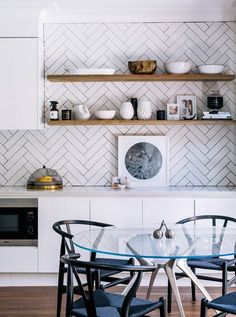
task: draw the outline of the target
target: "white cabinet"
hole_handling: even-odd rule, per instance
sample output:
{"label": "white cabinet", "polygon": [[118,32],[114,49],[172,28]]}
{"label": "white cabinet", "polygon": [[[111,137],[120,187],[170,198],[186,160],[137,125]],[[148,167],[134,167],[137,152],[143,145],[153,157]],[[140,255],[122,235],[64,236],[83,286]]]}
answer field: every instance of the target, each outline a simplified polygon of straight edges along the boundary
{"label": "white cabinet", "polygon": [[153,224],[155,223],[160,224],[163,219],[167,223],[174,223],[184,218],[190,217],[194,215],[194,199],[188,198],[143,198],[143,222],[146,224]]}
{"label": "white cabinet", "polygon": [[209,214],[214,215],[212,214],[228,216],[235,218],[236,218],[236,199],[232,198],[209,198],[207,199],[196,199],[195,204],[195,211],[196,215],[204,215]]}
{"label": "white cabinet", "polygon": [[36,273],[38,270],[38,251],[37,247],[22,246],[12,247],[14,246],[8,247],[2,246],[4,247],[0,247],[0,259],[1,257],[0,266],[0,272],[3,273]]}
{"label": "white cabinet", "polygon": [[39,63],[39,42],[38,38],[0,38],[0,67],[1,71],[0,82],[0,129],[35,129],[40,127],[39,91],[38,89],[40,84]]}
{"label": "white cabinet", "polygon": [[43,197],[38,200],[39,207],[38,224],[38,244],[39,272],[58,272],[60,244],[61,240],[60,236],[52,229],[52,225],[56,222],[60,220],[67,220],[80,219],[89,220],[89,199],[83,198],[66,197],[49,198]]}
{"label": "white cabinet", "polygon": [[128,227],[135,224],[140,225],[142,224],[142,199],[136,198],[122,198],[124,197],[116,198],[103,197],[99,198],[93,198],[91,201],[91,220],[107,223],[114,225],[120,225]]}

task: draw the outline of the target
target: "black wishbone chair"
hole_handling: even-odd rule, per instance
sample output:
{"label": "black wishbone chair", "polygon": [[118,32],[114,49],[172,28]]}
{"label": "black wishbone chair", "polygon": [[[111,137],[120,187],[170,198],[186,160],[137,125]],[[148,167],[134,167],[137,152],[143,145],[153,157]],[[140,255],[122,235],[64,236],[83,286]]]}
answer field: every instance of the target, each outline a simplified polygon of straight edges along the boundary
{"label": "black wishbone chair", "polygon": [[[84,230],[94,227],[101,227],[101,232],[102,234],[102,229],[113,225],[104,223],[92,221],[82,220],[62,220],[53,224],[53,230],[58,233],[61,237],[60,253],[60,257],[66,254],[76,253],[72,239],[73,237],[73,233],[77,233],[79,228],[84,227]],[[123,277],[114,276],[121,271],[111,270],[101,270],[100,274],[95,281],[98,288],[100,282],[106,282],[106,284],[102,287],[106,288],[111,287],[118,284],[122,284],[127,285],[133,277],[134,273],[133,272]],[[61,311],[62,297],[66,292],[66,287],[64,284],[64,278],[67,271],[67,267],[63,261],[59,261],[58,289],[57,292],[57,317],[60,317]],[[134,265],[134,259],[130,258],[125,259],[113,258],[104,258],[96,257],[96,252],[89,253],[90,261],[95,261],[98,263],[103,263],[111,265]],[[86,274],[85,268],[81,268],[77,271],[82,274]],[[77,287],[74,291],[75,293],[80,294],[80,291]]]}
{"label": "black wishbone chair", "polygon": [[[207,259],[206,258],[192,259],[187,260],[187,264],[191,269],[198,279],[220,282],[222,283],[222,295],[226,294],[228,288],[236,282],[236,258],[235,256],[232,258],[215,257]],[[201,221],[204,222],[209,221],[209,225],[218,228],[222,227],[222,232],[220,240],[216,244],[219,249],[223,238],[223,229],[230,225],[230,224],[236,226],[236,218],[226,216],[218,215],[200,215],[180,220],[177,224],[186,224],[193,222],[197,222]],[[210,276],[206,274],[196,274],[196,268],[197,270],[201,269],[217,271],[221,271],[221,277],[216,277]],[[171,303],[172,293],[170,283],[168,283],[168,312],[171,313]],[[192,300],[196,302],[196,289],[195,284],[191,281],[192,296]],[[176,273],[176,278],[178,279],[184,277],[188,277],[182,272],[180,273]],[[234,276],[230,279],[228,277],[228,272],[234,272]]]}
{"label": "black wishbone chair", "polygon": [[[165,299],[161,298],[157,301],[152,301],[134,297],[141,281],[143,271],[144,272],[153,271],[153,266],[140,266],[120,265],[99,263],[92,261],[83,261],[79,260],[80,254],[69,254],[61,257],[61,262],[68,266],[67,283],[67,294],[66,317],[76,316],[77,317],[140,317],[156,309],[160,309],[160,317],[166,317],[166,308]],[[131,272],[136,273],[129,285],[128,291],[123,295],[113,292],[109,292],[100,285],[98,287],[94,287],[94,282],[102,270],[108,271]],[[78,272],[78,268],[83,269],[86,273],[86,289],[84,286],[85,284],[81,282]],[[75,287],[73,283],[77,283],[81,296],[79,299],[75,300],[73,296]]]}
{"label": "black wishbone chair", "polygon": [[208,301],[207,299],[203,298],[201,301],[201,310],[200,317],[207,317],[207,313],[208,309],[212,309],[217,311],[218,312],[214,315],[215,317],[224,316],[229,313],[232,314],[236,315],[236,292],[232,292],[219,297],[212,300],[213,301]]}

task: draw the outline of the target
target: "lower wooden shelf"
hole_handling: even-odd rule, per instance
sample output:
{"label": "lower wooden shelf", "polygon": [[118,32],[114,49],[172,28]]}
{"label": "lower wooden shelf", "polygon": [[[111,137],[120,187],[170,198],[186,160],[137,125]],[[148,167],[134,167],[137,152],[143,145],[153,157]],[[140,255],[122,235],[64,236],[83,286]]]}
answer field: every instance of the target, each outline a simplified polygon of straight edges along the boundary
{"label": "lower wooden shelf", "polygon": [[236,120],[181,120],[121,120],[117,119],[105,120],[92,119],[88,120],[66,120],[52,121],[48,121],[47,124],[51,126],[77,125],[205,125],[214,124],[212,125],[218,124],[231,125],[236,123]]}

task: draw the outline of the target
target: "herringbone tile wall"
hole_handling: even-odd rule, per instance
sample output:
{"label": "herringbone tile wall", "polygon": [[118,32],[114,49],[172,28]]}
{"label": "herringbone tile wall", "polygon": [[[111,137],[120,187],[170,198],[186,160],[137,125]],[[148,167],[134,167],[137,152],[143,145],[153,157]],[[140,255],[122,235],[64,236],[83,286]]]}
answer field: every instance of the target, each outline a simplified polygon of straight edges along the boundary
{"label": "herringbone tile wall", "polygon": [[[170,140],[170,185],[175,186],[193,185],[198,186],[236,186],[236,127],[219,125],[199,126],[170,125],[156,126],[91,126],[53,127],[38,131],[0,131],[0,183],[7,186],[14,185],[24,185],[32,172],[43,165],[57,169],[64,179],[65,185],[103,186],[110,184],[112,175],[117,175],[117,135],[168,135]],[[120,73],[127,72],[127,60],[148,59],[156,59],[158,64],[158,72],[164,72],[163,63],[168,60],[184,60],[192,62],[194,72],[194,65],[209,63],[226,64],[228,73],[236,73],[236,23],[214,22],[216,23],[122,23],[100,24],[45,24],[45,74],[63,73],[65,68],[86,67],[105,67],[114,68]],[[175,100],[177,94],[196,94],[198,113],[206,109],[206,97],[210,90],[218,88],[224,97],[224,111],[230,111],[236,118],[236,82],[187,82],[91,83],[50,83],[46,81],[45,92],[45,113],[48,118],[49,100],[58,100],[61,109],[72,108],[73,104],[83,103],[87,105],[92,113],[97,109],[116,109],[118,117],[120,104],[128,98],[136,96],[139,100],[147,99],[152,102],[154,116],[156,109],[164,109],[167,102]]]}

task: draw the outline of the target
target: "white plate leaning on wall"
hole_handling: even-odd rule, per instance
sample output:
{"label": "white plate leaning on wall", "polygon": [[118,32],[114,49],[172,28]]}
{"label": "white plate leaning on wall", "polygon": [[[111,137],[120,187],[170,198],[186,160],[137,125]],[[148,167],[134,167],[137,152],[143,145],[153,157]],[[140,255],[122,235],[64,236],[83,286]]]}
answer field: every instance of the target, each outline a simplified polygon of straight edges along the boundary
{"label": "white plate leaning on wall", "polygon": [[169,164],[168,155],[169,153],[168,136],[118,136],[118,175],[126,177],[130,180],[135,181],[136,186],[140,187],[155,186],[169,186]]}

